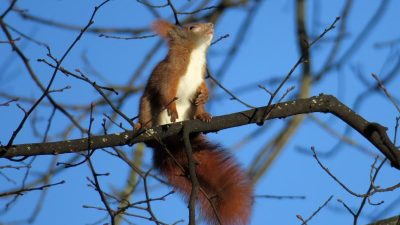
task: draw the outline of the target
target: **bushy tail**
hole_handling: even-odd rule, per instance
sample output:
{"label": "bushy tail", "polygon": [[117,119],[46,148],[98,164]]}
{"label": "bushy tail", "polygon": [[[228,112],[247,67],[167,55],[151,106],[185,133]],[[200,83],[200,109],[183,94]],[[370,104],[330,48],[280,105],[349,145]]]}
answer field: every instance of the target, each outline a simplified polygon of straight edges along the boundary
{"label": "bushy tail", "polygon": [[[203,136],[199,135],[191,139],[194,159],[196,163],[196,172],[201,188],[198,197],[198,203],[202,215],[211,225],[244,225],[248,224],[252,206],[252,186],[247,175],[237,164],[228,152],[221,149],[216,145],[212,144],[205,140]],[[178,144],[178,146],[167,146],[174,157],[174,159],[167,154],[165,148],[157,147],[154,153],[154,164],[162,175],[166,176],[170,184],[178,191],[183,194],[184,198],[188,201],[191,191],[191,181],[186,175],[189,171],[182,171],[182,167],[187,170],[188,166],[185,150],[182,144]],[[178,167],[177,163],[182,165]]]}

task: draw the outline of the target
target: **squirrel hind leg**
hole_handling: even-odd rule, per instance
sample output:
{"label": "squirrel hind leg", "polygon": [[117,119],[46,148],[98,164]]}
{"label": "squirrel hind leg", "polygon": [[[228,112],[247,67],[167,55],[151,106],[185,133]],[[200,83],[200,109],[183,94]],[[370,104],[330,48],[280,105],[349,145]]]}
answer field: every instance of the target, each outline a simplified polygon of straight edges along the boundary
{"label": "squirrel hind leg", "polygon": [[150,101],[146,95],[143,95],[140,101],[139,119],[140,127],[141,128],[151,128],[153,124],[152,118],[152,114]]}
{"label": "squirrel hind leg", "polygon": [[204,122],[210,122],[212,118],[211,114],[210,114],[204,109],[204,105],[200,105],[196,106],[195,112],[193,117],[195,117],[192,119],[198,119]]}

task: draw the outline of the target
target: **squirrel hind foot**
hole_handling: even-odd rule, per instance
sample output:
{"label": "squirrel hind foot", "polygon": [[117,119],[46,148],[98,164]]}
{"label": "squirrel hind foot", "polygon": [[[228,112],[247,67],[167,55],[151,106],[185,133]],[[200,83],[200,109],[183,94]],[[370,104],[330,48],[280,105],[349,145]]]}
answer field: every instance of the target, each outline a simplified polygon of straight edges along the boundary
{"label": "squirrel hind foot", "polygon": [[194,119],[198,119],[204,122],[210,123],[208,122],[210,122],[212,118],[211,114],[210,114],[206,112],[203,113],[199,114],[198,114],[194,116]]}

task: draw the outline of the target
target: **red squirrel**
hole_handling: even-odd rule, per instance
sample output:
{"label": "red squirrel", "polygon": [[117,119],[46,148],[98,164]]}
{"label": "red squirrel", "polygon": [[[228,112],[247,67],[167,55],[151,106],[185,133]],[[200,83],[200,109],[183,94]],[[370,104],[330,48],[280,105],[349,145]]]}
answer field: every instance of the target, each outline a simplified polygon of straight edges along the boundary
{"label": "red squirrel", "polygon": [[[159,125],[186,120],[198,119],[208,123],[211,119],[211,115],[205,111],[204,106],[208,99],[208,90],[205,83],[206,63],[206,54],[214,34],[213,23],[197,23],[184,26],[177,26],[163,20],[154,22],[152,27],[154,31],[168,42],[168,53],[165,59],[155,67],[148,81],[140,102],[139,121],[139,126],[146,129]],[[240,168],[229,153],[214,144],[208,142],[203,134],[195,134],[190,137],[193,153],[193,157],[196,163],[196,172],[200,185],[201,190],[198,195],[197,204],[199,205],[201,214],[209,224],[215,225],[219,224],[226,225],[248,225],[252,204],[252,185],[245,171]],[[148,144],[154,149],[153,160],[154,166],[161,175],[165,176],[170,184],[188,200],[191,192],[191,181],[188,175],[188,163],[184,145],[181,137],[173,137],[156,144]]]}

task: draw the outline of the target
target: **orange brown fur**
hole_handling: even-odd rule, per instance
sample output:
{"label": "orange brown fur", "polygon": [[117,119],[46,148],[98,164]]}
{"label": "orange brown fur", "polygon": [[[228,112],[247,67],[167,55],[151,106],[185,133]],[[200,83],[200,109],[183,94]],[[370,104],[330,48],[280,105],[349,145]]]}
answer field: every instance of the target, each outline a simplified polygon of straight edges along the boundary
{"label": "orange brown fur", "polygon": [[[140,102],[139,121],[141,127],[148,128],[165,123],[165,118],[169,119],[166,123],[191,119],[199,119],[208,123],[211,119],[211,115],[206,112],[205,105],[208,99],[208,90],[204,79],[206,70],[206,62],[205,57],[206,51],[211,42],[213,31],[213,25],[208,23],[191,25],[184,27],[179,27],[164,21],[158,21],[153,24],[154,31],[168,41],[169,49],[166,58],[155,67],[149,79]],[[196,163],[196,173],[201,189],[198,198],[198,202],[202,216],[212,225],[218,225],[220,220],[222,225],[247,225],[251,214],[252,196],[252,186],[246,173],[241,169],[227,152],[208,142],[203,135],[197,134],[190,137],[193,153],[193,157]],[[189,198],[192,186],[188,175],[188,163],[183,142],[180,137],[171,137],[163,141],[163,144],[152,142],[147,144],[154,149],[153,161],[156,169],[167,178],[170,184],[183,195],[186,200]],[[179,99],[178,95],[182,97],[186,99]],[[182,113],[182,109],[187,110]]]}
{"label": "orange brown fur", "polygon": [[[191,138],[191,142],[193,150],[193,157],[196,163],[196,174],[200,184],[201,189],[206,193],[207,197],[200,191],[198,197],[201,213],[210,224],[215,225],[219,224],[216,214],[217,213],[222,225],[243,225],[248,224],[252,205],[252,186],[247,175],[236,163],[228,153],[217,146],[206,141],[201,134],[196,137]],[[170,184],[182,194],[187,202],[191,192],[191,180],[187,177],[188,171],[188,162],[183,143],[177,144],[176,143],[171,146],[167,144],[167,148],[171,151],[175,159],[173,159],[166,153],[165,149],[157,148],[154,152],[153,159],[155,167],[162,175],[166,176]],[[175,165],[177,161],[186,171],[182,171],[180,166]],[[211,205],[210,200],[217,211],[215,212]]]}

